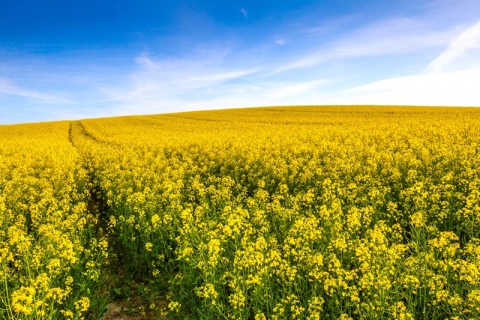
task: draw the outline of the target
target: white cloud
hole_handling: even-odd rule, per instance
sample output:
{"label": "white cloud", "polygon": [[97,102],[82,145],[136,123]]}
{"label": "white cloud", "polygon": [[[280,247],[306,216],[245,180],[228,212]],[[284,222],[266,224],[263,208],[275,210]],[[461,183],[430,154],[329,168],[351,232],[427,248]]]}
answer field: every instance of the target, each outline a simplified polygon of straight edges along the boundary
{"label": "white cloud", "polygon": [[445,50],[425,68],[424,72],[438,72],[440,71],[457,59],[470,49],[480,47],[480,20],[476,24],[470,27],[461,33],[450,42]]}
{"label": "white cloud", "polygon": [[216,51],[208,53],[207,57],[203,56],[197,56],[187,59],[154,59],[145,54],[138,56],[135,61],[139,67],[125,79],[123,85],[115,87],[103,87],[98,90],[118,104],[144,106],[158,105],[162,101],[182,100],[186,96],[196,95],[197,99],[202,99],[201,95],[208,95],[212,91],[218,90],[223,84],[236,79],[241,80],[258,72],[260,68],[247,68],[237,69],[233,66],[224,66]]}
{"label": "white cloud", "polygon": [[310,91],[317,88],[322,85],[323,85],[328,81],[324,80],[315,80],[313,81],[308,81],[296,83],[288,84],[276,84],[275,87],[269,90],[265,93],[265,97],[275,100],[293,97],[298,96],[302,94]]}
{"label": "white cloud", "polygon": [[279,38],[275,40],[274,43],[278,45],[283,46],[286,42],[287,41],[283,38]]}
{"label": "white cloud", "polygon": [[135,62],[139,65],[148,70],[157,70],[161,67],[151,59],[148,55],[144,54],[140,55],[141,56],[136,57]]}
{"label": "white cloud", "polygon": [[195,77],[192,77],[187,80],[191,81],[197,81],[210,82],[225,81],[237,78],[240,78],[244,76],[252,74],[260,70],[256,67],[255,69],[251,69],[235,71],[226,72],[214,74],[208,74]]}
{"label": "white cloud", "polygon": [[245,8],[241,8],[240,11],[243,15],[246,19],[248,16],[248,12]]}
{"label": "white cloud", "polygon": [[480,83],[480,68],[452,72],[436,73],[427,73],[403,77],[398,77],[386,79],[350,89],[342,91],[339,95],[341,98],[336,99],[332,97],[330,102],[334,102],[350,104],[378,104],[411,105],[468,106],[480,106],[480,92],[478,89],[478,83]]}
{"label": "white cloud", "polygon": [[53,95],[42,93],[37,91],[24,88],[21,87],[16,84],[8,79],[0,78],[0,94],[4,94],[18,96],[32,99],[37,100],[44,102],[51,103],[72,103],[71,101],[57,97]]}
{"label": "white cloud", "polygon": [[444,31],[433,28],[426,23],[418,20],[397,18],[374,23],[354,31],[345,36],[341,37],[334,41],[320,46],[313,52],[296,58],[287,63],[280,66],[275,69],[275,73],[318,65],[327,61],[332,60],[369,56],[396,55],[417,52],[423,49],[436,47],[445,45],[454,33],[446,27]]}
{"label": "white cloud", "polygon": [[323,35],[330,34],[341,27],[349,24],[356,21],[360,16],[357,14],[347,14],[349,15],[335,16],[317,21],[315,25],[309,25],[300,29],[300,33],[303,33],[313,35],[317,35],[321,36]]}

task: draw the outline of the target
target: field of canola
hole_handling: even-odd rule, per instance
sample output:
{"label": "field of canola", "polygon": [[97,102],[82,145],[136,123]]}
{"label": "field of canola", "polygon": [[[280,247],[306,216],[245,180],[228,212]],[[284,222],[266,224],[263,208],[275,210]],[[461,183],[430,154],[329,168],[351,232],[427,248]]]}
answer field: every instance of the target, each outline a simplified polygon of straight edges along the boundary
{"label": "field of canola", "polygon": [[112,118],[5,126],[0,126],[0,319],[98,319],[112,300],[137,301],[128,312],[137,317],[183,319],[480,319],[480,110],[469,108],[345,107],[275,107]]}

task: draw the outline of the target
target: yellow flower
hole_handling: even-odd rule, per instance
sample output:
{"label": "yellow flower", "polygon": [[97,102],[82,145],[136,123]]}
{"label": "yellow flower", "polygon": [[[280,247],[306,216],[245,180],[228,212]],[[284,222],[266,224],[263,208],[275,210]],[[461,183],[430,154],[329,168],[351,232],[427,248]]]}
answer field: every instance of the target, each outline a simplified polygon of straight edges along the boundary
{"label": "yellow flower", "polygon": [[145,245],[145,247],[148,252],[151,252],[152,250],[153,244],[149,242],[148,241]]}
{"label": "yellow flower", "polygon": [[75,310],[78,312],[87,312],[90,306],[90,299],[86,297],[82,297],[77,301],[75,303]]}

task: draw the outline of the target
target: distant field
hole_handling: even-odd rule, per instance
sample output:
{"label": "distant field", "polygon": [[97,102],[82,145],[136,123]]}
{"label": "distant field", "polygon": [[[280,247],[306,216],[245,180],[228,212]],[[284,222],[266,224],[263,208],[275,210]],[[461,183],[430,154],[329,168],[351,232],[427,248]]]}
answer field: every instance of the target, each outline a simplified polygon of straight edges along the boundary
{"label": "distant field", "polygon": [[117,317],[105,305],[123,307],[124,318],[213,319],[480,319],[480,108],[366,107],[269,107],[0,126],[0,319],[92,319]]}

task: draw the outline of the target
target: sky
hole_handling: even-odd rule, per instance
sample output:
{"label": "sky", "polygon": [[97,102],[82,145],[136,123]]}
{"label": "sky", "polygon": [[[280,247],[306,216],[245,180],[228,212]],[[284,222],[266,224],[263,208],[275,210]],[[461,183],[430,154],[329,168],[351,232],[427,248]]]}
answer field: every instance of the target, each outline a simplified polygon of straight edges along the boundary
{"label": "sky", "polygon": [[368,1],[348,0],[297,1],[209,0],[174,1],[170,0],[85,0],[79,1],[41,0],[0,0],[0,124],[86,118],[136,114],[146,114],[241,107],[283,105],[376,104],[410,105],[480,106],[480,0],[372,0]]}

